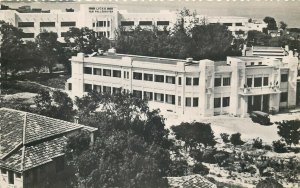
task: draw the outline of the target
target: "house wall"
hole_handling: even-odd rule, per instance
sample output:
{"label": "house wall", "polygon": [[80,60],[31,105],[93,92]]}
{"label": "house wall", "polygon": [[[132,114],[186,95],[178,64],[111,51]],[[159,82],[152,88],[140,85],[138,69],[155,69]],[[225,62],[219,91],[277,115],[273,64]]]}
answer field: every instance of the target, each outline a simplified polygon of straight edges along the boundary
{"label": "house wall", "polygon": [[[17,176],[16,172],[10,171],[11,172],[13,173],[14,179],[14,184],[10,184],[8,177],[9,176],[9,170],[7,170],[3,168],[1,168],[0,177],[0,188],[23,188],[23,177],[22,175],[18,177]],[[5,174],[4,172],[5,170]]]}

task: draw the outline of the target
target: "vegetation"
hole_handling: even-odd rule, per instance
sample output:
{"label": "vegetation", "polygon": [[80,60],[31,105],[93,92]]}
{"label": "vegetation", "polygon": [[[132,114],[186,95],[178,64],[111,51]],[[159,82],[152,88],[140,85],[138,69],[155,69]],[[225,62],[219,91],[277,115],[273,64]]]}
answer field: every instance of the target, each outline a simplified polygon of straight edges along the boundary
{"label": "vegetation", "polygon": [[253,138],[253,143],[252,147],[254,148],[261,149],[263,148],[262,141],[262,139],[258,138],[254,139]]}
{"label": "vegetation", "polygon": [[232,134],[230,138],[231,145],[232,144],[235,146],[239,145],[243,145],[244,143],[241,139],[241,134],[239,133],[234,133],[236,134]]}
{"label": "vegetation", "polygon": [[283,142],[279,140],[277,141],[273,141],[272,145],[273,143],[273,148],[275,152],[279,153],[283,153],[287,151],[286,146],[287,145]]}
{"label": "vegetation", "polygon": [[278,126],[278,135],[282,137],[285,141],[287,144],[291,146],[292,144],[296,145],[299,144],[300,136],[300,120],[289,120],[291,121],[287,121],[277,122]]}
{"label": "vegetation", "polygon": [[230,135],[226,133],[221,133],[220,135],[224,143],[226,143],[230,142],[229,137]]}

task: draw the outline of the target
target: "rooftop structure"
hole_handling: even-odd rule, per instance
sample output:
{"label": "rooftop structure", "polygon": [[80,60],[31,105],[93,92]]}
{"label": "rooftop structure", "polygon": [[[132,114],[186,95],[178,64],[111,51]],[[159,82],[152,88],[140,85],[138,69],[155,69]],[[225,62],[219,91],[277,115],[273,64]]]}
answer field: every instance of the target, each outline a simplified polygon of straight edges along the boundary
{"label": "rooftop structure", "polygon": [[[0,187],[16,186],[21,188],[37,186],[44,187],[47,179],[42,180],[35,176],[35,181],[29,179],[33,172],[37,176],[43,176],[36,172],[37,169],[48,171],[58,176],[60,172],[64,167],[63,159],[64,151],[67,141],[67,137],[83,130],[89,131],[92,139],[93,132],[97,130],[96,128],[89,127],[82,125],[68,122],[43,116],[31,113],[4,108],[0,108],[0,134],[1,138],[0,143],[0,166],[1,170]],[[62,169],[52,169],[56,162]]]}
{"label": "rooftop structure", "polygon": [[196,61],[191,58],[184,60],[112,53],[99,56],[89,56],[79,53],[78,55],[71,58],[72,70],[72,77],[67,81],[66,88],[75,96],[84,96],[88,91],[95,90],[101,92],[115,93],[119,92],[123,89],[130,91],[137,97],[148,99],[150,108],[160,108],[163,113],[171,113],[180,116],[210,116],[218,114],[230,114],[244,116],[249,112],[256,110],[268,112],[273,111],[277,112],[281,109],[292,108],[296,105],[296,85],[298,58],[290,55],[282,58],[282,60],[272,58],[252,56],[228,57],[226,62],[215,62],[207,59],[205,60]]}
{"label": "rooftop structure", "polygon": [[244,46],[243,52],[243,56],[258,56],[263,57],[281,59],[281,61],[283,57],[288,55],[290,52],[293,56],[293,52],[291,51],[289,51],[289,47],[287,45],[285,48],[279,47],[258,46],[256,46],[248,47]]}

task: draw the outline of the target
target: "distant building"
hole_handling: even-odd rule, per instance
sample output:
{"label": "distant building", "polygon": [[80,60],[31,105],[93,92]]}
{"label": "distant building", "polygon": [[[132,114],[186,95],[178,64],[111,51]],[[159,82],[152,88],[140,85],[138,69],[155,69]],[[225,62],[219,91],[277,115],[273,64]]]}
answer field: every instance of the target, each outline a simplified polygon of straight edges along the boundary
{"label": "distant building", "polygon": [[4,108],[0,108],[0,182],[0,188],[28,188],[65,187],[61,176],[64,171],[64,151],[67,141],[67,137],[81,131],[88,131],[91,137],[91,141],[93,141],[93,133],[98,129],[78,124],[68,122],[30,113]]}
{"label": "distant building", "polygon": [[[289,48],[287,45],[285,48],[279,47],[274,47],[262,46],[258,46],[246,47],[246,45],[245,44],[242,54],[243,52],[243,56],[257,56],[270,58],[274,58],[282,60],[284,56],[286,56],[289,54]],[[290,52],[290,53],[294,53],[292,52]]]}
{"label": "distant building", "polygon": [[[98,36],[104,36],[111,39],[115,38],[115,32],[118,27],[121,26],[128,31],[137,27],[153,29],[153,26],[157,27],[158,31],[168,30],[174,26],[178,19],[178,15],[176,11],[161,10],[160,12],[140,13],[131,13],[124,10],[119,10],[115,4],[81,4],[78,12],[71,8],[64,10],[50,10],[34,9],[29,6],[24,6],[17,9],[10,9],[5,7],[0,10],[0,20],[4,20],[21,29],[24,31],[23,38],[26,40],[31,40],[44,31],[53,32],[57,33],[60,41],[63,41],[66,32],[72,27],[87,27],[95,31]],[[200,15],[196,15],[194,22],[194,25],[202,24],[205,19],[206,23],[213,24],[218,23],[226,25],[235,37],[245,37],[249,29],[250,30],[255,30],[262,31],[266,24],[257,20],[249,22],[249,18],[243,17],[233,17],[229,16],[213,17],[209,17]],[[192,17],[186,17],[185,21],[191,21]],[[186,27],[188,27],[188,22],[186,22]]]}
{"label": "distant building", "polygon": [[280,60],[272,58],[260,57],[227,57],[227,62],[216,62],[209,60],[194,61],[190,58],[183,60],[121,54],[114,54],[91,57],[86,57],[80,53],[71,59],[72,69],[72,76],[67,82],[66,89],[76,96],[84,96],[88,91],[95,90],[102,92],[115,93],[121,91],[121,88],[132,92],[136,97],[147,98],[151,108],[160,108],[163,113],[173,113],[180,116],[210,116],[218,114],[230,114],[244,116],[249,112],[255,110],[259,110],[267,112],[272,111],[278,112],[280,109],[293,108],[296,104],[296,89],[298,58],[291,55],[285,56]]}

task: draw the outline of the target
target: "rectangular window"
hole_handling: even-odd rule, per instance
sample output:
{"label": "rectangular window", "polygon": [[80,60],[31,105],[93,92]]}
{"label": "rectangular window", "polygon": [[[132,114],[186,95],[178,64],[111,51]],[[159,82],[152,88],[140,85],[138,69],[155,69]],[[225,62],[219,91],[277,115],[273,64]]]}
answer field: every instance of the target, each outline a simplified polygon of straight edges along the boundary
{"label": "rectangular window", "polygon": [[231,78],[229,77],[224,77],[223,80],[223,86],[230,86]]}
{"label": "rectangular window", "polygon": [[1,174],[6,174],[7,172],[7,170],[3,168],[1,168]]}
{"label": "rectangular window", "polygon": [[185,104],[185,106],[190,107],[191,107],[191,98],[190,97],[186,97]]}
{"label": "rectangular window", "polygon": [[55,22],[40,22],[40,27],[55,27]]}
{"label": "rectangular window", "polygon": [[192,85],[192,79],[190,77],[186,77],[186,85]]}
{"label": "rectangular window", "polygon": [[113,70],[113,77],[116,77],[121,78],[121,71],[119,70]]}
{"label": "rectangular window", "polygon": [[175,104],[175,95],[170,95],[166,94],[166,103],[171,104]]}
{"label": "rectangular window", "polygon": [[142,80],[142,73],[137,72],[133,72],[133,79],[138,80]]}
{"label": "rectangular window", "polygon": [[110,21],[107,21],[107,27],[110,27]]}
{"label": "rectangular window", "polygon": [[93,74],[96,75],[101,75],[101,69],[99,68],[93,68]]}
{"label": "rectangular window", "polygon": [[68,21],[70,22],[61,22],[61,27],[75,27],[76,26],[76,22],[72,21]]}
{"label": "rectangular window", "polygon": [[178,106],[181,106],[181,96],[178,96]]}
{"label": "rectangular window", "polygon": [[34,27],[34,22],[18,22],[18,27]]}
{"label": "rectangular window", "polygon": [[22,38],[34,38],[34,33],[24,33],[24,32],[21,34]]}
{"label": "rectangular window", "polygon": [[230,104],[230,97],[223,97],[223,102],[222,106],[224,107],[228,107]]}
{"label": "rectangular window", "polygon": [[221,98],[214,98],[214,108],[220,108],[221,106]]}
{"label": "rectangular window", "polygon": [[199,79],[200,78],[197,77],[193,78],[193,84],[194,86],[198,86],[199,84]]}
{"label": "rectangular window", "polygon": [[214,86],[217,87],[221,86],[221,78],[215,78],[214,81]]}
{"label": "rectangular window", "polygon": [[150,74],[144,73],[144,80],[147,81],[153,81],[153,74]]}
{"label": "rectangular window", "polygon": [[139,25],[152,25],[152,21],[139,21]]}
{"label": "rectangular window", "polygon": [[263,77],[263,86],[268,86],[269,84],[269,78],[267,77]]}
{"label": "rectangular window", "polygon": [[110,38],[110,31],[107,31],[107,38]]}
{"label": "rectangular window", "polygon": [[121,26],[134,26],[134,21],[121,21]]}
{"label": "rectangular window", "polygon": [[14,184],[14,172],[12,171],[8,171],[8,180],[9,184]]}
{"label": "rectangular window", "polygon": [[182,77],[178,77],[178,85],[182,85]]}
{"label": "rectangular window", "polygon": [[157,25],[169,26],[167,25],[169,25],[169,21],[157,21]]}
{"label": "rectangular window", "polygon": [[84,92],[91,92],[92,90],[92,84],[84,84]]}
{"label": "rectangular window", "polygon": [[111,91],[111,87],[107,86],[103,86],[103,92],[105,93],[109,93],[110,95]]}
{"label": "rectangular window", "polygon": [[164,80],[164,75],[155,75],[155,82],[162,82],[163,84]]}
{"label": "rectangular window", "polygon": [[101,92],[102,90],[101,89],[101,85],[94,85],[93,88],[94,91]]}
{"label": "rectangular window", "polygon": [[198,97],[194,97],[193,100],[193,107],[198,107],[199,103],[198,105],[199,101],[199,98]]}
{"label": "rectangular window", "polygon": [[151,92],[144,91],[144,99],[146,99],[150,101],[154,100],[153,99],[153,93]]}
{"label": "rectangular window", "polygon": [[129,79],[129,72],[127,71],[122,72],[124,73],[123,77],[127,79]]}
{"label": "rectangular window", "polygon": [[106,27],[106,21],[98,21],[96,26],[99,27]]}
{"label": "rectangular window", "polygon": [[143,99],[142,98],[142,91],[137,90],[133,90],[133,96],[139,98]]}
{"label": "rectangular window", "polygon": [[71,91],[72,89],[72,83],[68,83],[68,90]]}
{"label": "rectangular window", "polygon": [[175,84],[175,77],[173,76],[166,76],[166,83]]}
{"label": "rectangular window", "polygon": [[164,94],[160,93],[155,93],[154,96],[154,100],[158,102],[164,102]]}
{"label": "rectangular window", "polygon": [[111,70],[109,69],[103,69],[103,76],[111,76]]}
{"label": "rectangular window", "polygon": [[16,173],[16,178],[21,178],[22,174],[20,173]]}
{"label": "rectangular window", "polygon": [[248,87],[252,87],[252,76],[251,78],[247,78],[247,85]]}
{"label": "rectangular window", "polygon": [[287,82],[288,80],[288,74],[281,74],[281,82]]}
{"label": "rectangular window", "polygon": [[262,85],[262,77],[255,77],[254,80],[254,87],[261,87]]}
{"label": "rectangular window", "polygon": [[90,67],[84,67],[84,74],[92,74],[92,68]]}
{"label": "rectangular window", "polygon": [[113,94],[116,94],[121,93],[121,88],[119,88],[113,87]]}
{"label": "rectangular window", "polygon": [[282,92],[280,95],[280,102],[287,102],[288,98],[288,92]]}
{"label": "rectangular window", "polygon": [[232,26],[232,23],[225,23],[222,25],[228,26]]}
{"label": "rectangular window", "polygon": [[236,26],[243,26],[242,23],[236,23]]}

